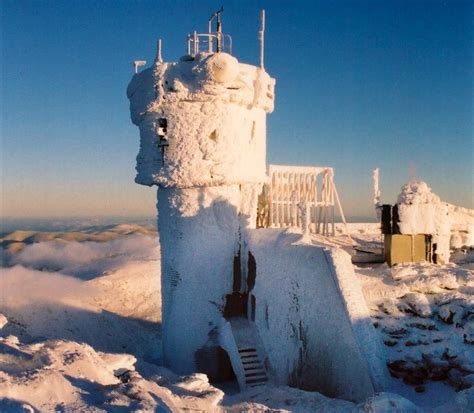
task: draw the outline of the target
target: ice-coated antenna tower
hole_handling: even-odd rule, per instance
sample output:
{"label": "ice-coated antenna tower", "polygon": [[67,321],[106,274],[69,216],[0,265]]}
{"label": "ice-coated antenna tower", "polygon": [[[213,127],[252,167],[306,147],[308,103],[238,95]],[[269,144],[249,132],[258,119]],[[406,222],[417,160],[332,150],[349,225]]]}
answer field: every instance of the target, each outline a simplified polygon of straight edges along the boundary
{"label": "ice-coated antenna tower", "polygon": [[162,58],[162,40],[160,37],[157,42],[157,48],[155,60],[155,64],[164,62],[163,61]]}
{"label": "ice-coated antenna tower", "polygon": [[[213,13],[210,17],[208,21],[208,32],[212,34],[212,22],[215,18],[216,20],[216,52],[220,52],[221,50],[222,24],[221,19],[221,15],[224,10],[222,6],[221,7],[221,8]],[[210,47],[210,51],[212,54],[212,41],[209,42]]]}
{"label": "ice-coated antenna tower", "polygon": [[[132,120],[140,129],[140,149],[137,159],[137,183],[157,187],[158,228],[161,248],[162,316],[164,363],[178,373],[207,372],[211,378],[219,374],[222,352],[221,332],[233,303],[244,309],[246,305],[247,230],[256,224],[257,201],[262,185],[266,180],[266,114],[273,111],[275,81],[263,70],[263,56],[259,67],[240,63],[232,54],[232,38],[222,32],[221,9],[210,16],[207,33],[194,32],[187,37],[187,54],[175,63],[162,62],[159,41],[154,65],[134,75],[127,90]],[[242,259],[242,274],[234,278],[234,266]],[[260,38],[263,43],[263,23]]]}
{"label": "ice-coated antenna tower", "polygon": [[259,33],[260,56],[260,66],[263,70],[264,66],[264,44],[265,24],[265,10],[262,9],[260,13],[260,21],[261,27]]}

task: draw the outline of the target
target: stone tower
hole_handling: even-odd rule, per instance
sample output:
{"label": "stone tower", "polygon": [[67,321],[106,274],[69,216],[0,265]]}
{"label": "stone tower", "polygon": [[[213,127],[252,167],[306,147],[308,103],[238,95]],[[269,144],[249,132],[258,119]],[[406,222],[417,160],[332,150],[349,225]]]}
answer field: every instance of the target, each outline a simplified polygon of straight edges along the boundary
{"label": "stone tower", "polygon": [[245,273],[239,281],[234,278],[235,257],[245,257],[247,229],[255,227],[258,195],[266,178],[266,114],[273,111],[275,80],[270,77],[263,68],[241,63],[229,53],[225,43],[229,38],[221,32],[220,14],[216,32],[188,35],[188,53],[177,62],[163,63],[159,52],[153,65],[134,76],[128,87],[127,94],[130,101],[131,119],[140,129],[140,149],[137,159],[137,183],[157,187],[158,228],[161,248],[161,261],[163,349],[164,364],[179,373],[212,370],[219,362],[218,332],[223,322],[227,295],[244,289]]}

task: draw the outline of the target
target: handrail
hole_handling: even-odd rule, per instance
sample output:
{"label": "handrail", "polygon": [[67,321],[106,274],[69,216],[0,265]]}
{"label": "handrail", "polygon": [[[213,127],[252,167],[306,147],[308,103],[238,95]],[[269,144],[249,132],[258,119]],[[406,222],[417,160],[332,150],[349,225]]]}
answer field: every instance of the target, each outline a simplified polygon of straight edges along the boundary
{"label": "handrail", "polygon": [[[232,47],[233,45],[232,38],[229,34],[225,34],[221,32],[197,33],[196,31],[187,35],[187,54],[194,57],[196,55],[200,52],[205,50],[199,44],[207,45],[206,50],[208,52],[212,54],[214,50],[217,50],[217,46],[218,42],[220,44],[219,51],[226,52],[232,55]],[[216,45],[216,47],[214,48],[214,42]],[[227,42],[225,41],[227,38]]]}

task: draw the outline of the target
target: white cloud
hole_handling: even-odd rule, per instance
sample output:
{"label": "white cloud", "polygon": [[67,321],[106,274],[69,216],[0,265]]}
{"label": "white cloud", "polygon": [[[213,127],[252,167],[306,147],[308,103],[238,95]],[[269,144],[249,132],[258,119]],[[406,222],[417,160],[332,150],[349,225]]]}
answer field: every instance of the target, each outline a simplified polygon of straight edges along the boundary
{"label": "white cloud", "polygon": [[65,300],[71,297],[90,293],[92,290],[86,283],[73,277],[57,273],[41,271],[26,268],[20,265],[9,268],[0,268],[0,307],[17,307],[34,302],[41,302],[61,299]]}
{"label": "white cloud", "polygon": [[11,259],[10,264],[18,264],[39,270],[58,271],[64,274],[74,275],[82,278],[89,279],[116,269],[127,262],[134,261],[154,260],[159,259],[158,240],[154,238],[138,234],[136,234],[105,242],[96,242],[88,241],[84,242],[57,240],[36,243],[28,245]]}

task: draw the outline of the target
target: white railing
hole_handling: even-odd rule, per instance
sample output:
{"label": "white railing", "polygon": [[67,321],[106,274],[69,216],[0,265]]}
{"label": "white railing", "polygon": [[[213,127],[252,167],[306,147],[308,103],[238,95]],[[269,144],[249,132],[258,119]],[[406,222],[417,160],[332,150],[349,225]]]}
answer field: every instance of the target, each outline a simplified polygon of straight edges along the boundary
{"label": "white railing", "polygon": [[196,55],[201,52],[213,53],[215,51],[220,52],[224,52],[232,54],[232,37],[229,35],[221,32],[201,33],[197,33],[196,31],[192,34],[188,34],[187,43],[187,54],[194,57]]}
{"label": "white railing", "polygon": [[301,227],[305,233],[311,232],[326,235],[335,234],[334,221],[335,208],[337,204],[343,223],[345,219],[334,183],[334,170],[329,167],[313,167],[270,165],[268,172],[270,179],[270,184],[266,185],[259,203],[259,227]]}

